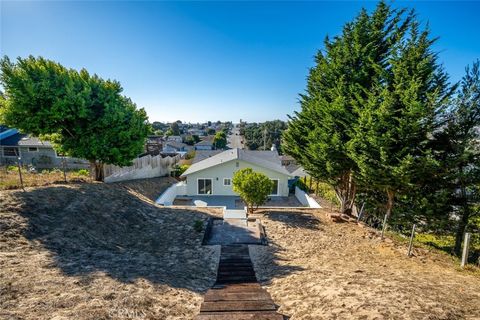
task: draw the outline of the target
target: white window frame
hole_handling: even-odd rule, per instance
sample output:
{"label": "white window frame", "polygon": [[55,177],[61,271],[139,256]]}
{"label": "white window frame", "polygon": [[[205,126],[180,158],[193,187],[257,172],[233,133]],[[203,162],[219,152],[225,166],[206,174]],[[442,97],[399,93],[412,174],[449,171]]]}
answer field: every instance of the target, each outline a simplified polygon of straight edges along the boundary
{"label": "white window frame", "polygon": [[[232,179],[230,178],[223,178],[223,186],[231,186],[232,184]],[[225,181],[228,180],[229,182],[229,184],[226,184]]]}
{"label": "white window frame", "polygon": [[269,196],[279,196],[280,192],[279,194],[280,183],[280,179],[269,179],[272,181],[277,181],[277,188],[276,192],[278,193],[274,194],[270,194]]}
{"label": "white window frame", "polygon": [[[3,157],[10,158],[16,158],[20,156],[20,148],[12,146],[3,146],[2,149],[2,153]],[[16,148],[17,150],[17,155],[6,155],[5,152],[5,148],[11,148],[15,150]]]}
{"label": "white window frame", "polygon": [[[198,195],[202,196],[206,196],[213,195],[213,178],[197,178],[196,184],[197,194]],[[210,180],[211,182],[211,194],[206,193],[202,194],[199,193],[199,180]]]}

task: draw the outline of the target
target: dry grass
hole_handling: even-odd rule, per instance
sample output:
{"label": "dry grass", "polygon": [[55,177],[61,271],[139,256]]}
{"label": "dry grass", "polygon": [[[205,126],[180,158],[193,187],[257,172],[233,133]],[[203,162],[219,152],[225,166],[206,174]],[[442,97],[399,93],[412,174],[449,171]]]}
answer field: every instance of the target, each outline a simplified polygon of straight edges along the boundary
{"label": "dry grass", "polygon": [[306,211],[291,212],[283,210],[266,211],[262,221],[265,226],[270,243],[268,247],[251,246],[251,254],[258,277],[280,307],[280,312],[294,319],[480,319],[480,278],[477,273],[459,269],[457,262],[447,255],[418,247],[413,258],[406,257],[406,245],[389,239],[381,241],[373,231],[353,223],[336,224],[326,219],[324,210],[317,210],[314,217]]}
{"label": "dry grass", "polygon": [[[175,180],[168,179],[149,179],[115,184],[83,183],[27,188],[27,193],[19,190],[0,191],[0,319],[81,319],[191,319],[198,313],[203,293],[215,282],[219,246],[201,247],[203,232],[197,232],[194,227],[209,217],[221,215],[219,210],[183,207],[174,209],[160,207],[152,201]],[[405,257],[406,245],[395,240],[380,241],[372,230],[350,223],[336,224],[325,219],[323,210],[299,209],[293,210],[260,211],[270,246],[250,246],[251,254],[258,277],[280,307],[280,312],[294,319],[480,319],[480,278],[474,270],[460,270],[451,257],[418,247],[413,258]]]}
{"label": "dry grass", "polygon": [[[29,172],[26,170],[22,170],[23,183],[25,187],[29,187],[42,186],[54,184],[64,184],[64,175],[62,171],[57,169],[58,170],[46,170],[35,173]],[[9,190],[22,188],[21,186],[18,169],[14,167],[6,168],[8,167],[0,167],[0,190]],[[67,182],[71,183],[84,182],[88,182],[93,180],[87,175],[82,175],[77,172],[79,171],[67,171],[66,174]]]}
{"label": "dry grass", "polygon": [[141,181],[136,181],[131,187],[126,183],[112,185],[97,183],[58,185],[28,189],[25,193],[19,190],[0,191],[0,319],[191,319],[198,312],[202,298],[201,294],[211,286],[215,280],[219,249],[201,246],[203,233],[194,230],[195,221],[205,221],[210,214],[207,210],[183,209],[167,209],[156,205],[140,192]]}

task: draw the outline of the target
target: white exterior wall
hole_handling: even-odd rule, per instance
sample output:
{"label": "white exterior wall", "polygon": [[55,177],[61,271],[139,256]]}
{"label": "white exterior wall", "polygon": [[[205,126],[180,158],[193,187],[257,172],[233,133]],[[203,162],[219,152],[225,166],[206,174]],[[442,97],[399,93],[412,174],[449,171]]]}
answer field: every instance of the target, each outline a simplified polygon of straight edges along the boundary
{"label": "white exterior wall", "polygon": [[169,206],[173,204],[175,198],[179,195],[185,195],[186,193],[186,184],[183,182],[179,182],[174,185],[171,186],[165,191],[162,194],[156,201],[156,203],[167,206]]}
{"label": "white exterior wall", "polygon": [[297,187],[295,187],[295,195],[301,204],[307,206],[311,208],[321,208],[321,206],[311,197],[303,191]]}
{"label": "white exterior wall", "polygon": [[[228,178],[232,179],[235,172],[241,169],[248,168],[252,168],[254,171],[263,173],[272,180],[279,180],[278,196],[288,196],[289,192],[288,187],[288,182],[289,176],[240,160],[233,160],[225,163],[214,166],[188,175],[187,178],[187,195],[192,196],[198,195],[198,191],[197,188],[198,184],[197,180],[203,178],[212,179],[212,195],[237,195],[233,190],[233,181],[231,186],[223,186],[224,178]],[[235,166],[238,161],[239,167]]]}

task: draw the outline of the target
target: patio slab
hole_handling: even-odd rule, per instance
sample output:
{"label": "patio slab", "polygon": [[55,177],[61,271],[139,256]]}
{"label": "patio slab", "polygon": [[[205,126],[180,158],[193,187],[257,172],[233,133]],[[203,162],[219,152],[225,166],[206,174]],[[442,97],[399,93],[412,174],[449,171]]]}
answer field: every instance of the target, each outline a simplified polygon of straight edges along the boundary
{"label": "patio slab", "polygon": [[[210,206],[225,207],[228,209],[243,209],[245,205],[241,198],[237,196],[228,196],[212,195],[210,196],[198,196],[178,197],[174,199],[173,205],[197,206],[200,207]],[[271,197],[262,207],[304,207],[293,194],[286,197]]]}
{"label": "patio slab", "polygon": [[205,244],[208,245],[224,245],[247,244],[262,244],[262,237],[259,226],[256,222],[248,222],[244,219],[218,219],[213,222],[208,240]]}

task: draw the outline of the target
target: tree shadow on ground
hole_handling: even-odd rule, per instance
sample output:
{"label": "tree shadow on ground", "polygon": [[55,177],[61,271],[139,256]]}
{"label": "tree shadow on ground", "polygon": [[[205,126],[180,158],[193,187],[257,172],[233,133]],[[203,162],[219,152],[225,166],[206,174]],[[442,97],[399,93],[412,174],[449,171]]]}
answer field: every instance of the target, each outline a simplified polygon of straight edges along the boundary
{"label": "tree shadow on ground", "polygon": [[95,272],[102,272],[113,278],[125,283],[129,283],[141,278],[154,282],[198,292],[205,291],[215,282],[218,248],[201,246],[203,232],[196,231],[194,226],[197,220],[205,222],[210,215],[206,210],[170,209],[161,207],[122,188],[106,184],[76,184],[32,189],[25,192],[18,191],[12,195],[13,201],[5,204],[0,222],[0,229],[25,236],[33,245],[41,246],[50,252],[53,260],[52,267],[58,267],[67,276],[84,276],[86,282]]}
{"label": "tree shadow on ground", "polygon": [[281,210],[269,209],[262,212],[265,217],[271,220],[283,223],[284,224],[289,227],[310,229],[313,230],[322,230],[321,224],[322,225],[321,221],[317,218],[310,212],[306,210],[300,210],[296,209],[288,210]]}
{"label": "tree shadow on ground", "polygon": [[322,223],[310,210],[300,210],[291,208],[291,210],[284,209],[280,210],[272,209],[268,209],[262,210],[259,214],[263,215],[264,219],[265,232],[268,240],[268,246],[250,246],[251,250],[251,256],[257,272],[257,279],[264,285],[268,285],[275,279],[282,278],[294,273],[302,272],[306,269],[301,266],[291,264],[289,260],[283,258],[286,249],[275,240],[275,235],[270,235],[271,232],[275,232],[274,229],[269,229],[269,225],[268,220],[280,223],[285,228],[291,229],[291,232],[295,233],[295,229],[303,228],[308,230],[321,232],[323,230]]}
{"label": "tree shadow on ground", "polygon": [[[202,246],[203,233],[195,230],[196,221],[203,221],[204,227],[208,218],[218,216],[209,209],[187,208],[164,208],[124,188],[113,185],[97,183],[85,183],[83,184],[57,185],[20,191],[9,192],[8,199],[0,199],[0,230],[6,230],[10,237],[24,236],[32,246],[39,246],[49,251],[52,259],[52,267],[59,268],[64,275],[84,277],[82,282],[90,282],[98,271],[124,283],[131,283],[141,278],[156,283],[203,293],[215,283],[220,246]],[[282,269],[281,275],[300,270],[300,266]]]}

